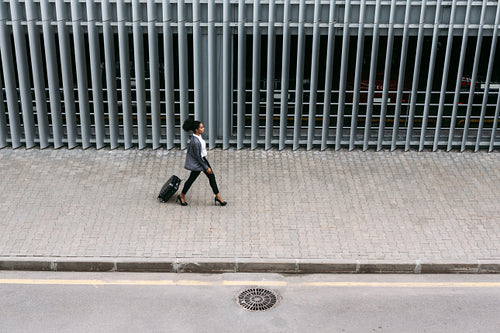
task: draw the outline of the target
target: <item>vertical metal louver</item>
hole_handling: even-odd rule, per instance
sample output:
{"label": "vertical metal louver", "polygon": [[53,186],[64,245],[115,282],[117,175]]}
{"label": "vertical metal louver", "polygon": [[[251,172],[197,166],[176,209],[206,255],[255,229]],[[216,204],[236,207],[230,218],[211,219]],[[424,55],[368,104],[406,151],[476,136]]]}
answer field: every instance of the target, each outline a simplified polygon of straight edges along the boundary
{"label": "vertical metal louver", "polygon": [[498,42],[500,7],[499,1],[477,0],[448,1],[444,0],[188,0],[0,0],[0,147],[92,147],[185,148],[189,137],[180,127],[185,118],[193,117],[206,123],[208,147],[265,148],[375,149],[494,150],[500,146],[500,55]]}

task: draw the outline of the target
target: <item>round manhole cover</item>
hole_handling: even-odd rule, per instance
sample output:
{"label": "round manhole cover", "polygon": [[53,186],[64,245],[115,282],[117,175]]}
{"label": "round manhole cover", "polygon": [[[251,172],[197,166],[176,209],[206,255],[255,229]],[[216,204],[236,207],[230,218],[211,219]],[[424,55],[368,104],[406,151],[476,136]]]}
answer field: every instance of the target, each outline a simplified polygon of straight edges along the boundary
{"label": "round manhole cover", "polygon": [[242,307],[250,311],[265,311],[272,308],[277,304],[280,299],[277,293],[271,290],[260,288],[249,288],[240,292],[237,297],[237,303]]}

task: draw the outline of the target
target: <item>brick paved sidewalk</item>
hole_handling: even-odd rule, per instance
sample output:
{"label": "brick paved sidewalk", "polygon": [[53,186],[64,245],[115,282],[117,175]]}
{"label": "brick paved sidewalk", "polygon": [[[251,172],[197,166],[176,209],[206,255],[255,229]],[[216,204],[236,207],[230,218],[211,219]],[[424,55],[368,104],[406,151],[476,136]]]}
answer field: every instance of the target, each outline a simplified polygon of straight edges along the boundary
{"label": "brick paved sidewalk", "polygon": [[23,150],[2,149],[0,153],[0,257],[202,258],[213,259],[243,258],[276,259],[379,260],[394,262],[418,260],[457,262],[475,260],[500,259],[500,153],[489,153],[315,151],[211,150],[207,156],[213,167],[224,199],[229,202],[227,207],[215,207],[207,178],[201,175],[187,195],[188,207],[181,207],[172,200],[165,204],[157,203],[156,196],[161,186],[172,173],[187,179],[188,172],[183,169],[185,151],[175,150]]}

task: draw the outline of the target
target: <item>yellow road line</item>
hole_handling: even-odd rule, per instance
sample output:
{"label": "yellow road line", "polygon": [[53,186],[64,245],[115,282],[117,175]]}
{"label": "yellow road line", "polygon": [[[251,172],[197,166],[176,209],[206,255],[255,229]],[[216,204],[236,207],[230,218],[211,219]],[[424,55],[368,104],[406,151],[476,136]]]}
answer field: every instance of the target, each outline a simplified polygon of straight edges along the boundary
{"label": "yellow road line", "polygon": [[59,279],[0,279],[0,285],[84,285],[101,286],[111,285],[150,286],[252,286],[285,287],[366,287],[407,288],[500,288],[500,282],[351,282],[347,281],[333,282],[314,282],[292,283],[281,281],[242,281],[228,280],[209,282],[210,281],[188,280],[102,280],[87,280],[83,279],[79,280]]}
{"label": "yellow road line", "polygon": [[500,283],[494,282],[309,282],[307,283],[301,283],[300,286],[331,287],[386,287],[409,288],[421,288],[450,287],[500,287]]}
{"label": "yellow road line", "polygon": [[285,286],[290,285],[286,282],[282,281],[222,281],[222,285],[227,286]]}
{"label": "yellow road line", "polygon": [[0,284],[15,284],[38,285],[111,285],[154,286],[172,286],[179,285],[183,286],[208,285],[213,285],[209,282],[199,281],[182,280],[178,281],[166,280],[118,280],[113,281],[97,280],[74,280],[52,279],[0,279]]}

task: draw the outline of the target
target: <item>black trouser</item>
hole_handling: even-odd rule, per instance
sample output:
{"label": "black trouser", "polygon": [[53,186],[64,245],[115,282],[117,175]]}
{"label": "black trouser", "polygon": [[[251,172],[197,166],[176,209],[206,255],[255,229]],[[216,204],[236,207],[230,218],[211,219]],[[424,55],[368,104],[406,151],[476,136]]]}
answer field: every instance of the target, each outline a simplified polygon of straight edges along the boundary
{"label": "black trouser", "polygon": [[[182,193],[183,194],[185,195],[189,190],[191,186],[197,178],[200,175],[201,171],[191,171],[191,173],[183,188]],[[215,176],[212,169],[212,174],[210,174],[206,171],[203,171],[208,178],[209,182],[214,194],[218,194],[219,192],[216,182],[215,177]],[[211,167],[205,157],[204,160],[208,165],[210,169]]]}

